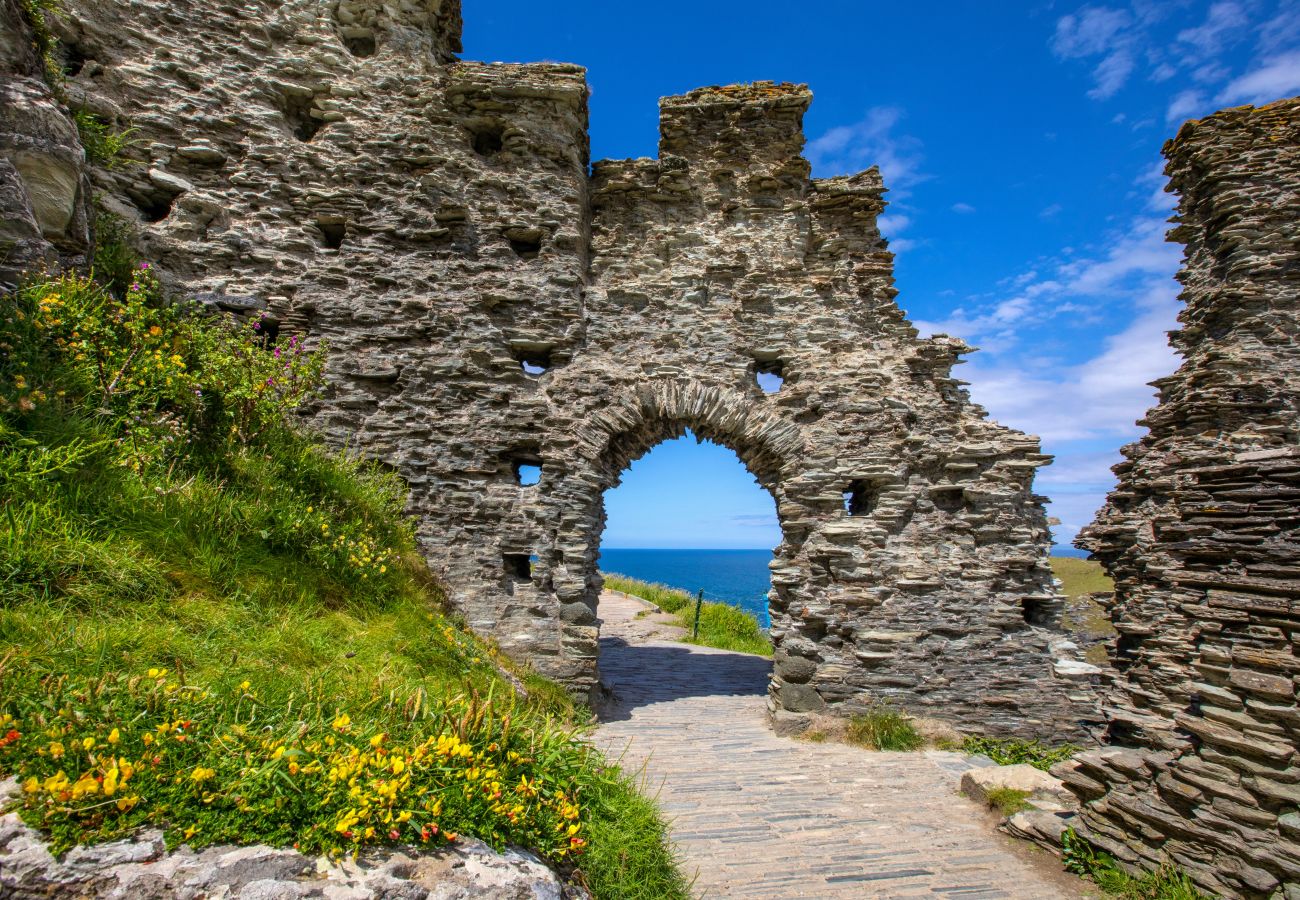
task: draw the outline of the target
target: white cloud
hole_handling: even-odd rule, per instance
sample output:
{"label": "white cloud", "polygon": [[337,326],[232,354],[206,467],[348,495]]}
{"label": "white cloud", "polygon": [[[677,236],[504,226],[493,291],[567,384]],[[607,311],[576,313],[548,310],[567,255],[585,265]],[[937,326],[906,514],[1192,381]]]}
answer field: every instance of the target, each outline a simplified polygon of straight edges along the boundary
{"label": "white cloud", "polygon": [[1300,93],[1300,49],[1263,60],[1254,70],[1231,81],[1217,97],[1220,103],[1246,103],[1261,104]]}
{"label": "white cloud", "polygon": [[1226,0],[1211,4],[1204,23],[1196,27],[1184,29],[1178,32],[1177,40],[1193,52],[1194,56],[1202,58],[1213,56],[1221,52],[1227,44],[1250,26],[1250,19],[1244,7],[1233,0]]}
{"label": "white cloud", "polygon": [[956,213],[963,214],[971,214],[976,212],[976,208],[969,204],[963,202],[959,202],[951,205],[951,210]]}
{"label": "white cloud", "polygon": [[1039,213],[1039,218],[1048,219],[1054,217],[1060,213],[1063,208],[1061,204],[1057,203],[1053,203],[1042,209]]}
{"label": "white cloud", "polygon": [[899,213],[884,213],[878,219],[878,227],[882,234],[888,238],[896,237],[911,225],[911,218],[907,215]]}
{"label": "white cloud", "polygon": [[1179,122],[1194,117],[1205,108],[1206,100],[1200,92],[1195,90],[1185,90],[1176,95],[1170,103],[1166,112],[1166,122],[1171,123]]}
{"label": "white cloud", "polygon": [[903,111],[895,107],[873,107],[859,122],[832,128],[807,144],[806,155],[818,176],[847,174],[863,170],[875,165],[879,166],[886,183],[896,197],[905,197],[909,188],[926,177],[921,171],[920,141],[916,138],[895,133],[895,128],[903,117]]}
{"label": "white cloud", "polygon": [[1087,94],[1094,99],[1105,100],[1118,92],[1127,81],[1136,65],[1133,55],[1133,17],[1126,9],[1099,7],[1085,7],[1076,13],[1066,15],[1058,19],[1052,43],[1053,52],[1061,59],[1077,59],[1098,56],[1102,57],[1093,70],[1094,86]]}
{"label": "white cloud", "polygon": [[1132,56],[1127,51],[1120,49],[1109,54],[1094,68],[1095,87],[1088,92],[1088,96],[1097,100],[1105,100],[1117,93],[1127,81],[1135,66]]}

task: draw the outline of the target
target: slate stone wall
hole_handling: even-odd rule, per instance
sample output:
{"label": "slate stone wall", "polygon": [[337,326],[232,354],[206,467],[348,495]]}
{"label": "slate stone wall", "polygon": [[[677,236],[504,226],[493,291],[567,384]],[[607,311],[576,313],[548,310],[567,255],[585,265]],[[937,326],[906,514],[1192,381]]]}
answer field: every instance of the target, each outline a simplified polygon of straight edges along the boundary
{"label": "slate stone wall", "polygon": [[1159,380],[1160,402],[1147,416],[1150,435],[1125,449],[1118,488],[1078,543],[1101,559],[1116,582],[1114,661],[1122,676],[1106,710],[1112,748],[1084,755],[1066,781],[1087,801],[1081,813],[1087,837],[1127,863],[1148,868],[1172,860],[1207,889],[1229,897],[1300,896],[1300,769],[1296,685],[1300,678],[1300,261],[1300,98],[1263,106],[1231,109],[1186,125],[1165,148],[1172,187],[1181,197],[1172,238],[1185,244],[1182,327],[1171,339],[1184,361],[1175,375]]}
{"label": "slate stone wall", "polygon": [[[70,64],[69,99],[133,132],[135,164],[93,172],[104,205],[138,225],[143,249],[173,290],[240,312],[267,310],[269,331],[301,330],[329,344],[329,390],[314,418],[329,440],[387,463],[408,481],[422,548],[472,626],[583,695],[597,686],[597,548],[604,522],[602,497],[632,460],[686,428],[733,448],[776,501],[784,537],[773,558],[774,716],[794,730],[816,711],[855,712],[880,699],[969,729],[1057,738],[1084,736],[1095,709],[1094,673],[1056,626],[1061,604],[1047,567],[1048,531],[1032,474],[1047,461],[1036,439],[990,423],[950,372],[968,347],[948,337],[920,339],[893,300],[892,257],[875,223],[885,201],[879,171],[814,181],[802,156],[806,87],[769,84],[705,89],[663,100],[660,159],[588,163],[586,81],[580,67],[458,62],[460,9],[452,0],[202,3],[196,0],[70,1],[61,32]],[[754,381],[759,369],[784,375],[782,391],[767,395]],[[541,464],[539,484],[519,484],[517,467]]]}

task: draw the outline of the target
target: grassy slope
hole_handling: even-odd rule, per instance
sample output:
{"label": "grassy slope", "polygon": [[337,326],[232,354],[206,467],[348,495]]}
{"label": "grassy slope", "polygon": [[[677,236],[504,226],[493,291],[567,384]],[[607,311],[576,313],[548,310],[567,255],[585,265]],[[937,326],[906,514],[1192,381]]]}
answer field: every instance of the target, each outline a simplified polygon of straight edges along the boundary
{"label": "grassy slope", "polygon": [[[415,548],[400,485],[391,476],[332,454],[292,430],[275,425],[243,440],[182,430],[186,450],[135,452],[158,435],[131,431],[132,410],[150,423],[165,420],[171,406],[148,394],[156,382],[142,367],[127,413],[116,415],[64,348],[31,328],[43,313],[51,335],[85,335],[102,327],[102,341],[156,341],[184,355],[196,379],[209,369],[208,401],[237,376],[207,343],[203,323],[170,334],[174,322],[162,315],[159,336],[144,324],[121,326],[148,314],[147,302],[123,317],[104,293],[96,310],[70,302],[99,289],[84,283],[52,289],[63,305],[36,307],[33,297],[1,296],[0,403],[0,715],[19,737],[0,749],[0,772],[43,783],[60,771],[101,793],[79,802],[70,794],[25,793],[25,818],[52,831],[61,845],[108,838],[145,822],[167,826],[172,839],[266,840],[299,834],[313,815],[324,847],[385,841],[331,828],[338,811],[308,786],[282,788],[268,776],[284,759],[233,746],[234,734],[277,734],[303,760],[347,740],[366,750],[369,736],[385,734],[412,747],[439,734],[459,733],[505,774],[541,777],[580,808],[585,854],[556,856],[554,835],[540,835],[549,856],[572,859],[597,897],[685,897],[657,811],[625,778],[573,735],[574,711],[561,690],[531,673],[515,670],[531,695],[518,703],[503,670],[513,667],[449,615]],[[100,801],[105,775],[119,757],[79,747],[88,736],[148,758],[148,728],[172,715],[192,717],[199,732],[148,773],[137,761],[134,785],[141,797],[124,809]],[[497,842],[538,843],[498,813],[450,796],[443,823]],[[240,786],[201,803],[186,777],[190,770]],[[149,353],[119,354],[133,373]],[[329,724],[346,711],[352,723],[341,731]],[[244,807],[222,806],[232,792]]]}
{"label": "grassy slope", "polygon": [[[762,629],[756,617],[731,604],[706,601],[702,606],[698,639],[692,639],[688,633],[683,642],[765,656],[772,656],[771,641]],[[666,612],[676,615],[678,624],[690,631],[694,623],[695,598],[687,592],[661,584],[647,582],[612,573],[603,573],[606,587],[647,600]]]}
{"label": "grassy slope", "polygon": [[1061,591],[1068,597],[1075,597],[1087,593],[1113,591],[1113,582],[1106,574],[1100,563],[1091,560],[1069,557],[1052,557],[1050,561],[1054,574],[1062,583]]}

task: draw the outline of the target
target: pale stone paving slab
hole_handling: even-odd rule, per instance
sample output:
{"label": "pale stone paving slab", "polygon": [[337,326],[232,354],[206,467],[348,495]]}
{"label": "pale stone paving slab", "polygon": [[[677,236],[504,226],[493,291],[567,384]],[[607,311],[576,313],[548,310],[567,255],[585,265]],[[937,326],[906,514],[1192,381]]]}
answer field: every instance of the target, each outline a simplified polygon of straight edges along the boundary
{"label": "pale stone paving slab", "polygon": [[1046,900],[1086,896],[1077,880],[1055,871],[1050,861],[1036,862],[994,830],[982,809],[957,793],[960,776],[970,765],[955,753],[872,753],[839,744],[818,744],[775,736],[768,725],[764,706],[770,661],[758,657],[698,647],[652,637],[637,616],[648,604],[608,591],[601,598],[601,671],[617,697],[595,735],[599,744],[633,770],[645,763],[649,790],[657,789],[684,867],[700,897],[757,898],[1001,898],[1008,900]]}

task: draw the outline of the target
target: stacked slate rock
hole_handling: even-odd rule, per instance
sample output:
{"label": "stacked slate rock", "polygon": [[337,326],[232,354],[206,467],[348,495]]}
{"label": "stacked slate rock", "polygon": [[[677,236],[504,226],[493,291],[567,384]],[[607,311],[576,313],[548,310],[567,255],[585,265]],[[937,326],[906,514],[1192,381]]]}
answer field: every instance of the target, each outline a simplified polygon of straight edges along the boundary
{"label": "stacked slate rock", "polygon": [[[267,333],[303,332],[328,346],[328,390],[314,417],[329,442],[369,454],[406,478],[423,551],[470,625],[584,697],[598,685],[597,549],[604,522],[603,496],[633,459],[686,429],[732,447],[776,501],[784,538],[773,557],[774,717],[793,730],[824,712],[852,714],[882,700],[969,730],[1058,739],[1087,737],[1097,676],[1057,627],[1062,600],[1052,587],[1047,524],[1032,477],[1048,461],[1035,438],[991,423],[951,372],[969,347],[946,336],[921,339],[895,303],[891,253],[877,226],[885,191],[878,171],[816,181],[802,155],[807,87],[766,83],[703,89],[663,100],[660,159],[600,162],[589,173],[586,74],[576,65],[459,62],[460,8],[456,0],[260,0],[216,5],[198,0],[66,1],[56,26],[68,61],[67,97],[115,128],[132,128],[131,163],[92,172],[101,202],[138,228],[141,247],[171,291],[238,314],[267,315]],[[758,372],[781,372],[783,389],[767,395],[755,381]],[[540,483],[520,483],[523,466],[542,466]]]}
{"label": "stacked slate rock", "polygon": [[1165,148],[1172,188],[1182,196],[1171,238],[1185,244],[1182,327],[1171,339],[1185,361],[1175,374],[1159,381],[1160,403],[1147,416],[1150,434],[1125,450],[1119,485],[1079,543],[1103,562],[1116,584],[1118,688],[1106,710],[1112,749],[1085,754],[1073,770],[1061,773],[1084,800],[1080,829],[1090,840],[1136,868],[1173,861],[1209,890],[1229,897],[1300,897],[1300,712],[1295,701],[1300,664],[1300,98],[1257,108],[1235,108],[1186,125]]}

